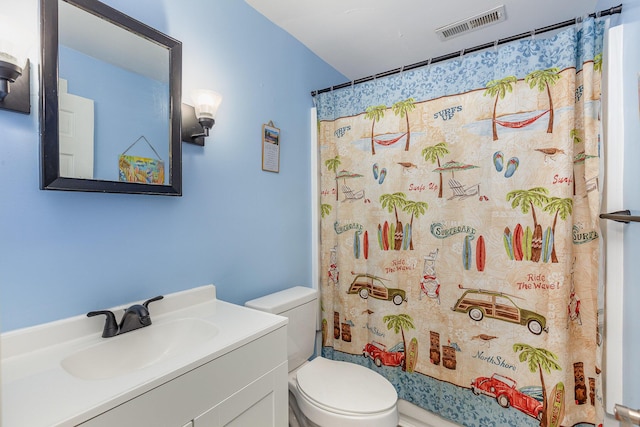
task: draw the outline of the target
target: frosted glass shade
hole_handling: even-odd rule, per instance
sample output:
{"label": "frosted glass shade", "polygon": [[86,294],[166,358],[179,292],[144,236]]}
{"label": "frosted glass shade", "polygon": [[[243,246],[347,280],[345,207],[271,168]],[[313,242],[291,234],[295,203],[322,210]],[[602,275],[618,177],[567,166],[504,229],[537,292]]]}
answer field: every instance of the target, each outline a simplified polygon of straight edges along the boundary
{"label": "frosted glass shade", "polygon": [[21,59],[19,59],[18,55],[13,54],[14,51],[9,52],[9,49],[5,49],[1,46],[3,45],[2,41],[0,41],[0,61],[4,61],[11,64],[21,68],[23,64],[21,64]]}
{"label": "frosted glass shade", "polygon": [[198,119],[204,118],[215,119],[218,109],[222,101],[222,96],[218,93],[211,90],[196,90],[191,93],[192,100],[194,104],[195,114]]}
{"label": "frosted glass shade", "polygon": [[22,69],[27,59],[27,48],[24,41],[25,37],[24,31],[20,28],[5,15],[0,14],[0,61],[5,61]]}

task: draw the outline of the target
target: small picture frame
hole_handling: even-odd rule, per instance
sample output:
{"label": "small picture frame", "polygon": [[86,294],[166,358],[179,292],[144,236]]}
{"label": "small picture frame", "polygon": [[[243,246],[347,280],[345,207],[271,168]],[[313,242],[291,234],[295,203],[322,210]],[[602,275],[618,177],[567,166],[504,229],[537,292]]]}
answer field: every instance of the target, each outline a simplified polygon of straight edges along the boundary
{"label": "small picture frame", "polygon": [[264,124],[262,128],[262,170],[272,172],[278,173],[279,171],[280,136],[280,129],[275,127],[271,120],[268,124]]}

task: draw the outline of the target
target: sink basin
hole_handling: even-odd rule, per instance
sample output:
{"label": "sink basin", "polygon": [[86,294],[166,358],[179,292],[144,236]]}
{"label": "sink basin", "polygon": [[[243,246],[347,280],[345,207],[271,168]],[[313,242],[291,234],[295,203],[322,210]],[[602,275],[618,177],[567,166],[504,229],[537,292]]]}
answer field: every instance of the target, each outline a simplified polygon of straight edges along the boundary
{"label": "sink basin", "polygon": [[217,335],[218,331],[215,325],[200,319],[192,318],[186,318],[163,323],[155,324],[107,339],[95,345],[81,349],[62,360],[61,365],[69,373],[78,378],[86,380],[97,380],[111,378],[126,374],[152,365],[181,354],[194,351],[198,346],[202,345]]}

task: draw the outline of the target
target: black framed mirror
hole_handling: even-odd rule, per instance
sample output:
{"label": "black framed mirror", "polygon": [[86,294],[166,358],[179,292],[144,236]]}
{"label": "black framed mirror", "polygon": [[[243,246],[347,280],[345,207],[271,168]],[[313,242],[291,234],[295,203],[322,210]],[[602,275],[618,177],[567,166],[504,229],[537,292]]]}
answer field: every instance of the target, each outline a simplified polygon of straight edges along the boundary
{"label": "black framed mirror", "polygon": [[42,67],[40,117],[41,147],[41,189],[167,195],[181,195],[181,112],[182,46],[180,42],[96,0],[41,0],[41,61]]}

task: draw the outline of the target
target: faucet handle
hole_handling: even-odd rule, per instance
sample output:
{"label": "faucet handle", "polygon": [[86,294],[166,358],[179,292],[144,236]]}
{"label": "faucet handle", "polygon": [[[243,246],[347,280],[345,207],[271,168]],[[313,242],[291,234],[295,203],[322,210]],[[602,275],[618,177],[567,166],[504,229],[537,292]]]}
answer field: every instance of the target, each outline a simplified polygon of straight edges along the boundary
{"label": "faucet handle", "polygon": [[98,311],[92,311],[87,313],[87,317],[91,317],[99,315],[106,315],[106,319],[103,331],[102,337],[107,338],[112,337],[118,334],[119,329],[113,312],[106,310],[102,310]]}
{"label": "faucet handle", "polygon": [[165,297],[161,296],[157,296],[148,300],[143,303],[143,306],[148,309],[148,307],[149,303],[154,302],[160,300],[161,300]]}

